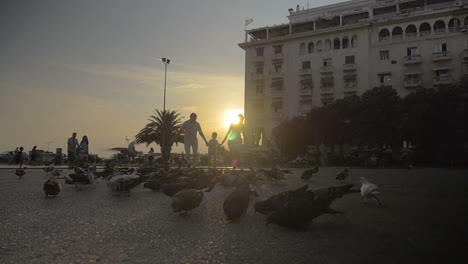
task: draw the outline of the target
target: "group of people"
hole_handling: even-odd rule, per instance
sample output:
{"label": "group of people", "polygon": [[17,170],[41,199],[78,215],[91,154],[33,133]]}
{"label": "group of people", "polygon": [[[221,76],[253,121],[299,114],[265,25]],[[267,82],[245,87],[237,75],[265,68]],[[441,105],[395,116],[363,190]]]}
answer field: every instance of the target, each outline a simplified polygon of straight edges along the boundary
{"label": "group of people", "polygon": [[[200,134],[205,143],[208,147],[208,152],[209,158],[213,165],[216,165],[219,147],[223,145],[226,140],[228,141],[228,145],[232,156],[232,165],[235,169],[239,163],[241,147],[243,143],[244,123],[244,116],[241,114],[238,115],[239,119],[238,123],[230,125],[229,129],[221,143],[218,142],[217,138],[218,134],[213,131],[211,141],[207,141],[200,125],[197,121],[197,114],[192,113],[189,120],[186,121],[182,124],[181,129],[184,133],[184,143],[186,158],[189,163],[197,163],[198,157],[198,143],[197,134]],[[191,151],[193,154],[193,160],[191,160]]]}
{"label": "group of people", "polygon": [[76,162],[85,163],[87,162],[89,154],[89,141],[86,135],[83,136],[81,141],[82,142],[78,143],[77,134],[75,131],[72,135],[72,137],[68,138],[67,143],[67,151],[69,166],[73,166]]}

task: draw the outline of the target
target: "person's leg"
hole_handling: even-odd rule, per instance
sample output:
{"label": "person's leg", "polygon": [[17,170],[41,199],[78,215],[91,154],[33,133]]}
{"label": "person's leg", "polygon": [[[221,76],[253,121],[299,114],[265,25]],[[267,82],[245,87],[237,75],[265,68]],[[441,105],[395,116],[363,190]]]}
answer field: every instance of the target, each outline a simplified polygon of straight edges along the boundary
{"label": "person's leg", "polygon": [[190,162],[190,154],[191,142],[188,138],[184,138],[184,146],[186,155],[186,159],[189,164]]}
{"label": "person's leg", "polygon": [[193,160],[194,158],[193,164],[198,164],[198,141],[199,140],[195,139],[192,144],[193,150]]}

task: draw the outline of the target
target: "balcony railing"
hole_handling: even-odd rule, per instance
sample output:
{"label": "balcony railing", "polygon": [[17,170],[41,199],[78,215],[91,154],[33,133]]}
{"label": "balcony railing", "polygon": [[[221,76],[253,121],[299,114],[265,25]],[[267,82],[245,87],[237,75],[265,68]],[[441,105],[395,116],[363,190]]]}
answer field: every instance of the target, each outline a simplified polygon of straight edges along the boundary
{"label": "balcony railing", "polygon": [[442,34],[446,32],[446,29],[444,28],[434,28],[434,33],[437,34]]}
{"label": "balcony railing", "polygon": [[271,92],[271,96],[274,97],[282,97],[283,95],[284,90],[282,89],[272,89]]}
{"label": "balcony railing", "polygon": [[299,95],[302,96],[311,96],[312,94],[312,89],[310,88],[303,88],[299,89]]}
{"label": "balcony railing", "polygon": [[252,79],[257,80],[263,79],[264,77],[263,73],[252,73]]}
{"label": "balcony railing", "polygon": [[333,66],[329,65],[330,66],[324,66],[320,67],[320,72],[322,73],[326,73],[333,72],[334,69]]}
{"label": "balcony railing", "polygon": [[283,72],[281,71],[273,71],[275,70],[269,72],[271,77],[274,78],[282,77],[283,76]]}
{"label": "balcony railing", "polygon": [[283,58],[283,54],[281,53],[274,53],[272,56],[272,60],[276,60],[281,59]]}
{"label": "balcony railing", "polygon": [[437,76],[433,78],[433,84],[436,85],[443,85],[452,84],[452,79],[450,75],[445,75],[447,76]]}
{"label": "balcony railing", "polygon": [[312,69],[310,68],[302,68],[304,69],[300,69],[299,72],[301,75],[308,75],[312,74]]}
{"label": "balcony railing", "polygon": [[390,40],[390,36],[379,36],[379,42],[383,42],[388,41]]}
{"label": "balcony railing", "polygon": [[434,52],[432,57],[433,61],[450,60],[451,58],[451,53],[448,51],[444,51],[440,52]]}
{"label": "balcony railing", "polygon": [[350,83],[345,83],[344,88],[344,90],[355,90],[357,87],[357,83],[355,82],[348,82]]}
{"label": "balcony railing", "polygon": [[431,31],[420,31],[420,37],[426,37],[431,35]]}
{"label": "balcony railing", "polygon": [[392,40],[399,40],[403,39],[403,34],[398,34],[400,35],[394,35],[392,36]]}
{"label": "balcony railing", "polygon": [[464,49],[466,50],[463,50],[461,55],[463,59],[464,57],[465,59],[468,58],[468,49]]}
{"label": "balcony railing", "polygon": [[407,33],[405,34],[406,38],[406,39],[410,39],[415,38],[417,37],[417,33],[415,32],[410,32],[412,33]]}
{"label": "balcony railing", "polygon": [[320,89],[320,93],[322,94],[326,94],[333,93],[334,91],[334,90],[333,86],[321,86]]}
{"label": "balcony railing", "polygon": [[283,112],[281,111],[273,111],[272,114],[272,118],[282,118],[283,116]]}
{"label": "balcony railing", "polygon": [[404,64],[410,64],[421,63],[422,59],[421,60],[421,55],[411,55],[409,56],[405,56],[404,59]]}
{"label": "balcony railing", "polygon": [[342,65],[343,71],[354,70],[356,70],[357,66],[355,63],[346,63],[348,64],[344,64]]}
{"label": "balcony railing", "polygon": [[405,87],[408,88],[420,87],[422,83],[421,79],[406,79],[404,82]]}
{"label": "balcony railing", "polygon": [[257,62],[264,61],[264,56],[254,56],[253,59],[254,62]]}

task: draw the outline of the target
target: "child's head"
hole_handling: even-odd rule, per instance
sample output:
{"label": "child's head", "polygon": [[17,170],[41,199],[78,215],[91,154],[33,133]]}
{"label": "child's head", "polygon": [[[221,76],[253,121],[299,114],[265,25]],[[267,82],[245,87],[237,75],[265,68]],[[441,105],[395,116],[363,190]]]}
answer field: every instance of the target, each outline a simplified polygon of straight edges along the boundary
{"label": "child's head", "polygon": [[216,139],[218,134],[215,132],[212,133],[212,138],[215,139]]}

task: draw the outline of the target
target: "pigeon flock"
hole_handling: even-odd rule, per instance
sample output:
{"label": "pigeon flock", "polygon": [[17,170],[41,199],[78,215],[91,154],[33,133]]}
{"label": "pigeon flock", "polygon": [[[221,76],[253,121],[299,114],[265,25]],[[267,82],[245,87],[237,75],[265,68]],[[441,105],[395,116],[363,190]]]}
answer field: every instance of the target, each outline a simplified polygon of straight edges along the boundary
{"label": "pigeon flock", "polygon": [[[259,213],[266,216],[266,225],[273,224],[289,228],[304,229],[316,218],[325,214],[343,214],[343,212],[336,210],[331,207],[334,201],[349,194],[360,193],[364,199],[363,203],[368,203],[369,198],[374,200],[379,205],[383,205],[378,197],[381,193],[377,185],[370,182],[364,177],[360,177],[361,185],[360,189],[353,189],[354,185],[343,183],[349,175],[349,167],[336,174],[336,180],[341,183],[333,186],[312,188],[307,184],[297,189],[280,192],[260,201],[257,189],[258,182],[266,181],[277,182],[285,179],[285,175],[291,172],[287,170],[282,170],[274,166],[270,169],[261,169],[237,170],[208,168],[174,168],[167,170],[160,168],[118,168],[106,166],[103,170],[98,172],[94,166],[85,168],[77,167],[66,172],[48,165],[44,170],[48,179],[42,186],[46,197],[57,197],[63,188],[59,179],[64,179],[65,184],[74,185],[77,190],[83,190],[84,186],[93,185],[98,178],[105,180],[110,190],[116,195],[130,195],[132,189],[141,184],[145,188],[162,193],[172,199],[170,204],[172,212],[187,215],[199,206],[204,198],[205,194],[217,186],[231,188],[232,192],[225,198],[222,204],[225,217],[230,221],[236,221],[247,215],[248,208],[252,200],[257,200],[254,205],[254,213]],[[303,170],[300,180],[307,181],[314,177],[318,177],[319,167]],[[27,172],[25,167],[14,172],[21,180]]]}

